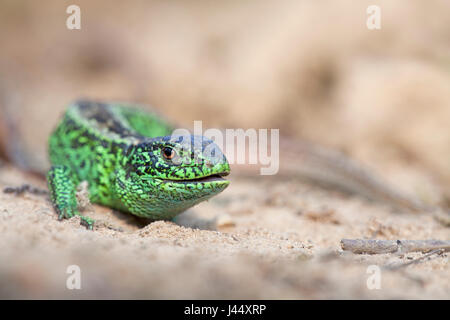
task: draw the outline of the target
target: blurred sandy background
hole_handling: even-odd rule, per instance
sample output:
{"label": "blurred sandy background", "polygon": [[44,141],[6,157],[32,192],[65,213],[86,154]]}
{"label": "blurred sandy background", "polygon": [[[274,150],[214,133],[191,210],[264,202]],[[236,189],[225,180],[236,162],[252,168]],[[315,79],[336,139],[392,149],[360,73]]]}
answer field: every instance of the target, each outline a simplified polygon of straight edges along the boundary
{"label": "blurred sandy background", "polygon": [[[1,0],[0,8],[0,150],[19,167],[42,171],[47,168],[46,140],[68,103],[80,97],[141,102],[151,105],[180,125],[191,127],[194,120],[204,120],[204,127],[237,128],[280,128],[280,134],[305,139],[338,149],[366,164],[388,180],[428,202],[450,206],[450,3],[446,1],[349,1],[252,0],[240,1],[136,1],[31,1]],[[382,238],[449,238],[448,229],[426,216],[392,216],[381,206],[331,192],[313,189],[299,181],[257,187],[250,181],[236,179],[228,190],[211,202],[181,217],[181,226],[159,222],[140,229],[135,224],[124,228],[125,233],[103,229],[89,236],[73,222],[56,222],[46,199],[26,195],[23,204],[12,195],[0,195],[2,242],[9,247],[2,250],[0,266],[1,297],[79,297],[57,285],[65,276],[64,271],[53,278],[48,267],[79,259],[91,267],[112,260],[106,272],[95,271],[91,277],[103,279],[84,293],[84,297],[228,297],[299,298],[446,297],[450,295],[447,258],[414,267],[413,276],[401,277],[396,273],[388,274],[392,288],[375,294],[365,289],[365,282],[352,278],[356,271],[365,277],[365,268],[358,264],[374,257],[331,261],[332,268],[323,265],[319,252],[339,249],[339,238],[371,236],[374,227],[385,231],[375,234]],[[1,187],[29,182],[31,178],[5,164],[0,174]],[[81,7],[81,30],[68,30],[66,9],[71,3]],[[368,30],[366,8],[374,4],[381,6],[381,30]],[[203,213],[214,221],[223,214],[234,222],[222,230],[220,224],[206,227],[198,219]],[[37,265],[40,281],[24,278],[27,265]],[[36,210],[46,211],[44,222],[34,217]],[[180,291],[178,284],[188,278],[185,291]],[[43,251],[52,258],[38,263]],[[117,261],[126,255],[133,266]],[[112,279],[121,278],[125,271],[125,281],[111,284]],[[89,250],[100,253],[103,257],[89,255]],[[158,281],[151,279],[151,272],[158,274]],[[34,183],[45,188],[45,184],[39,180]],[[300,251],[292,254],[289,246]],[[173,238],[162,240],[169,233]],[[134,270],[136,277],[125,270]]]}

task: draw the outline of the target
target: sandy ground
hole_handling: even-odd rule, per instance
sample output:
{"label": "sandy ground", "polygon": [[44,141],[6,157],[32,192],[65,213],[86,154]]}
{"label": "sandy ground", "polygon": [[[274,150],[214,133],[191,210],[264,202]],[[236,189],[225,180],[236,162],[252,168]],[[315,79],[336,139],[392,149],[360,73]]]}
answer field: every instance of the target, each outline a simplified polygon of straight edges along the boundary
{"label": "sandy ground", "polygon": [[[431,298],[446,299],[450,297],[450,268],[447,254],[431,257],[422,262],[392,271],[383,267],[410,261],[422,257],[420,253],[373,255],[357,255],[341,251],[339,243],[342,238],[413,239],[448,239],[449,231],[428,215],[404,214],[393,213],[386,207],[335,192],[327,191],[296,181],[262,181],[233,177],[231,187],[220,195],[180,215],[175,222],[159,221],[150,223],[100,206],[87,206],[85,213],[97,219],[95,230],[89,231],[79,225],[79,218],[59,222],[46,196],[27,193],[20,195],[0,193],[0,298],[239,298],[286,299],[297,298],[355,298],[362,299],[385,298]],[[45,184],[41,179],[27,175],[8,165],[2,165],[0,172],[0,188],[28,184],[45,190]],[[81,290],[67,290],[66,283],[69,276],[66,272],[69,265],[78,265],[81,271]],[[381,266],[381,289],[368,290],[367,281],[371,275],[367,271],[369,265]]]}
{"label": "sandy ground", "polygon": [[[180,127],[192,128],[194,120],[202,120],[204,128],[280,129],[280,136],[302,139],[337,150],[371,168],[375,174],[421,201],[450,211],[450,37],[448,0],[394,0],[329,0],[167,1],[163,0],[119,2],[78,0],[81,11],[81,30],[66,29],[67,7],[72,1],[48,0],[39,3],[23,0],[1,0],[0,9],[0,133],[0,177],[0,298],[276,298],[450,298],[450,278],[448,252],[393,271],[385,267],[410,262],[424,254],[355,255],[340,251],[341,238],[412,239],[450,240],[450,230],[430,215],[398,212],[384,205],[315,186],[294,178],[247,176],[232,168],[231,186],[220,195],[185,212],[174,222],[148,222],[98,206],[88,206],[85,213],[98,219],[94,232],[85,230],[76,218],[59,222],[46,195],[3,193],[4,188],[26,184],[46,190],[45,181],[27,171],[45,172],[48,167],[47,140],[68,103],[79,98],[136,102],[150,105]],[[81,268],[81,290],[67,290],[67,268],[73,264]],[[371,30],[366,27],[368,5],[381,7],[381,30]],[[367,285],[369,265],[381,266],[381,289],[369,290]]]}

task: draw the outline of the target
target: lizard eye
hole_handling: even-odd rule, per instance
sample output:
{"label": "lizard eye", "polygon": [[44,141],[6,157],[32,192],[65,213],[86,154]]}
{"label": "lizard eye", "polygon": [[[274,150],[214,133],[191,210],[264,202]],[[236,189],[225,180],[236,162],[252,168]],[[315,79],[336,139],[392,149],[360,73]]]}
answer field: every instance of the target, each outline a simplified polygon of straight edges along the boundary
{"label": "lizard eye", "polygon": [[164,158],[170,160],[174,158],[175,154],[175,150],[171,149],[173,148],[167,147],[163,147],[162,150],[162,154]]}

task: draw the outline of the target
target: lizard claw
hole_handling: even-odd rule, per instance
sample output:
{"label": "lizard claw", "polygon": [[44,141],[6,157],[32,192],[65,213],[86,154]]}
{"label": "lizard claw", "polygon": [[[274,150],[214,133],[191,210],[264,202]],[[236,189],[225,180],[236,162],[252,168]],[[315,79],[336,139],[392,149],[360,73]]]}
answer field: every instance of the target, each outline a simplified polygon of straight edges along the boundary
{"label": "lizard claw", "polygon": [[93,230],[94,222],[95,221],[91,218],[83,216],[80,216],[80,225],[84,226],[89,230]]}

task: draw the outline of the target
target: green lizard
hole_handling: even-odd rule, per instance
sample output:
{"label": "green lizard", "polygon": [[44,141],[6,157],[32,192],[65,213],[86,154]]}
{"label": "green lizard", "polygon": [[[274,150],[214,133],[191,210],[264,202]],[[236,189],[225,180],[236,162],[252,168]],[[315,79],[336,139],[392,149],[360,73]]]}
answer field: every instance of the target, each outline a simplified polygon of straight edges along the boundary
{"label": "green lizard", "polygon": [[164,120],[155,114],[146,112],[127,104],[119,103],[103,103],[88,101],[78,101],[69,106],[62,120],[49,138],[49,153],[52,166],[47,175],[50,197],[60,220],[80,215],[82,224],[92,229],[95,220],[81,215],[77,208],[76,189],[80,182],[87,181],[89,186],[89,196],[91,201],[142,217],[153,219],[171,219],[183,211],[223,191],[230,183],[221,177],[229,174],[230,168],[226,158],[214,142],[204,137],[188,135],[171,135],[173,128]]}

